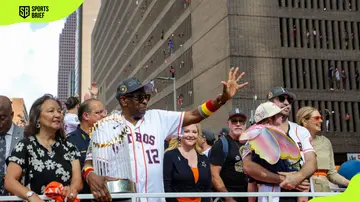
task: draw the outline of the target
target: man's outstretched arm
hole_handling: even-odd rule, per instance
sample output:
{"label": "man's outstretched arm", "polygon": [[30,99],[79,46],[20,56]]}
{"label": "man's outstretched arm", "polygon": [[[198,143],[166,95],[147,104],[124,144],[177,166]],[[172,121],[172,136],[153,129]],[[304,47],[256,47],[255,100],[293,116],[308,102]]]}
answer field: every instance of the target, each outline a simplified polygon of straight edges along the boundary
{"label": "man's outstretched arm", "polygon": [[211,115],[211,114],[215,112],[223,105],[235,95],[238,90],[243,88],[248,85],[248,82],[242,83],[243,84],[238,84],[240,80],[244,77],[245,73],[243,71],[237,78],[237,74],[239,70],[238,66],[237,68],[231,68],[229,71],[228,76],[228,80],[226,81],[222,81],[223,87],[223,92],[213,100],[210,100],[204,103],[198,107],[190,111],[185,112],[184,116],[183,127],[193,124],[199,123],[200,122]]}

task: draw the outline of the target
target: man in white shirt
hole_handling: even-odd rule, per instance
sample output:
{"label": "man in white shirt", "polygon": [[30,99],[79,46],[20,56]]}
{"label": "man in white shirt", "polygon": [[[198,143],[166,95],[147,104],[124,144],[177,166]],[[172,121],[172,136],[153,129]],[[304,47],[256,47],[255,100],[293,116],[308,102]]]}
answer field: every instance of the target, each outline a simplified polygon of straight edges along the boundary
{"label": "man in white shirt", "polygon": [[[136,185],[136,191],[139,193],[164,193],[162,169],[163,168],[164,140],[171,137],[180,135],[183,127],[200,122],[212,114],[233,97],[238,90],[246,86],[249,83],[237,84],[245,73],[243,73],[237,76],[238,68],[232,68],[229,72],[227,81],[222,81],[223,87],[223,92],[214,99],[206,102],[191,111],[179,112],[160,110],[147,110],[147,105],[151,95],[146,93],[151,91],[152,85],[150,84],[142,85],[138,79],[134,78],[130,78],[125,80],[120,83],[117,89],[116,98],[121,106],[122,114],[126,120],[126,124],[128,127],[127,134],[130,152],[130,162],[132,169],[132,178]],[[95,198],[99,201],[110,201],[111,197],[106,187],[106,181],[113,180],[117,180],[112,178],[103,176],[99,176],[92,172],[88,172],[92,169],[92,156],[91,147],[89,147],[86,162],[83,170],[85,178],[90,186],[92,192]],[[141,198],[141,202],[154,202],[163,201],[163,199],[155,198]]]}
{"label": "man in white shirt", "polygon": [[210,150],[216,139],[215,134],[212,132],[208,130],[202,130],[202,145],[201,145],[203,152],[202,154],[206,155],[208,158],[208,154]]}
{"label": "man in white shirt", "polygon": [[[281,112],[283,119],[281,126],[280,126],[297,145],[301,152],[302,160],[298,163],[301,168],[299,172],[285,173],[273,173],[264,168],[260,165],[252,161],[251,158],[247,158],[243,159],[245,172],[250,176],[256,180],[267,183],[281,185],[282,191],[299,189],[300,190],[305,190],[309,188],[309,184],[305,181],[317,170],[316,154],[311,144],[311,135],[307,129],[295,123],[289,121],[288,118],[291,110],[290,106],[296,97],[294,94],[281,87],[275,87],[270,89],[267,96],[268,100],[276,104],[279,108],[284,109]],[[297,197],[293,197],[285,198],[281,197],[279,202],[293,202],[297,201]]]}
{"label": "man in white shirt", "polygon": [[20,127],[15,125],[12,121],[13,117],[12,103],[8,97],[0,95],[0,195],[8,195],[4,189],[4,177],[6,173],[6,164],[5,160],[10,154],[15,145],[23,138],[23,134],[24,130]]}

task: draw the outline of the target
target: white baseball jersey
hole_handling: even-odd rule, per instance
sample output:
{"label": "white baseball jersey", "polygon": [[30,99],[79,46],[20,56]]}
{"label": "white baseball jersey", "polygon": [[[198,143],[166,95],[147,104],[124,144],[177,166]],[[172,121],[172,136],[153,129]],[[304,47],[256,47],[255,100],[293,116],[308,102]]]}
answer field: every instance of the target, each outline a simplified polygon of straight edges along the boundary
{"label": "white baseball jersey", "polygon": [[[184,112],[178,112],[159,110],[148,110],[142,119],[138,121],[135,126],[131,123],[127,121],[128,130],[127,134],[130,153],[130,161],[132,169],[132,174],[133,180],[136,184],[136,189],[137,193],[164,193],[163,176],[163,166],[164,144],[164,140],[170,136],[179,136],[182,132],[182,127],[184,116]],[[141,198],[141,202],[154,202],[165,201],[162,198]],[[90,143],[86,160],[92,160],[91,145]]]}
{"label": "white baseball jersey", "polygon": [[78,119],[78,116],[76,114],[68,113],[67,113],[64,118],[64,122],[65,134],[68,134],[72,132],[77,129],[77,128],[80,123]]}
{"label": "white baseball jersey", "polygon": [[[311,135],[307,129],[295,123],[289,121],[289,125],[290,129],[288,133],[291,138],[296,144],[300,151],[301,157],[302,157],[300,162],[301,166],[304,164],[304,154],[308,152],[315,152],[311,144]],[[265,184],[261,184],[260,183],[258,192],[279,192],[281,191],[280,186],[270,186]],[[261,202],[268,202],[268,198],[266,197],[258,197],[258,201]],[[278,197],[273,197],[273,202],[277,202],[281,199]]]}

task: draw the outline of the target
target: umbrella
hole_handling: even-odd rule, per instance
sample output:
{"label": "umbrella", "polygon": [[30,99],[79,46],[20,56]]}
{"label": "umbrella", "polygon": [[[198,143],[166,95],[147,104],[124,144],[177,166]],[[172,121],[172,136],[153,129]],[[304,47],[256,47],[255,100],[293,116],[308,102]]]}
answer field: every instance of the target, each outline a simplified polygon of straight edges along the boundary
{"label": "umbrella", "polygon": [[280,158],[283,159],[289,159],[297,161],[301,158],[299,149],[293,140],[288,137],[283,131],[283,130],[274,126],[266,125],[256,124],[247,129],[240,137],[240,141],[244,142],[248,141],[250,145],[250,149],[252,150],[262,158],[272,165],[276,164]]}

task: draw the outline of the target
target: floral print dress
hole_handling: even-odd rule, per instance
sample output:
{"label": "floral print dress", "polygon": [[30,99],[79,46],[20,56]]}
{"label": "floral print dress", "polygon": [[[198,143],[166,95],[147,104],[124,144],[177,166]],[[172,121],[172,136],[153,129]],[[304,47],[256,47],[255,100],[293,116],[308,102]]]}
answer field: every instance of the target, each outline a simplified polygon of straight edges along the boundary
{"label": "floral print dress", "polygon": [[23,185],[28,187],[37,194],[43,194],[46,186],[53,181],[59,182],[66,186],[70,185],[72,174],[72,166],[71,161],[80,159],[80,153],[74,145],[66,140],[61,138],[56,138],[55,144],[51,145],[50,151],[40,144],[35,136],[30,136],[19,141],[8,158],[6,163],[13,162],[19,165],[23,171],[22,181]]}

